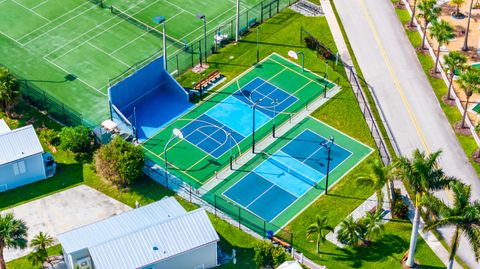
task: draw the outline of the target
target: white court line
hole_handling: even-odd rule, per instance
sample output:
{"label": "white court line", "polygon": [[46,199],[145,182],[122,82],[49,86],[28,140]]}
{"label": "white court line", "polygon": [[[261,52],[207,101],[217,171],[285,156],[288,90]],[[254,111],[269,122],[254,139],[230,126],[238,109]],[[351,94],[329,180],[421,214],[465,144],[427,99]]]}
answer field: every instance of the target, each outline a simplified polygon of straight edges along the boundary
{"label": "white court line", "polygon": [[[146,32],[135,38],[123,45],[118,48],[112,52],[111,52],[112,54],[115,53],[120,50],[132,43],[136,41],[137,39],[141,38],[146,35],[150,34],[149,30],[148,32],[147,30]],[[178,13],[166,20],[167,22],[179,15],[183,13],[185,11],[180,11],[182,12]],[[152,27],[155,29],[161,25],[157,25],[156,27]]]}
{"label": "white court line", "polygon": [[32,9],[34,9],[44,4],[50,0],[46,0],[44,1],[43,1],[40,3],[32,7]]}
{"label": "white court line", "polygon": [[11,1],[15,2],[18,5],[24,8],[25,9],[26,9],[38,16],[50,22],[52,20],[50,20],[42,15],[33,10],[14,0]]}
{"label": "white court line", "polygon": [[103,53],[111,57],[122,64],[128,67],[130,67],[130,65],[129,65],[123,61],[114,56],[111,55],[107,52],[95,45],[87,41],[87,42],[83,43],[89,45]]}
{"label": "white court line", "polygon": [[[266,161],[265,159],[265,161],[259,164],[251,173],[254,173],[261,177],[270,182],[274,185],[287,192],[288,193],[289,193],[298,199],[299,196],[298,196],[294,194],[288,190],[287,190],[281,186],[274,182],[262,175],[256,172],[255,170]],[[310,184],[309,191],[312,186]]]}
{"label": "white court line", "polygon": [[[91,88],[103,95],[106,96],[108,96],[107,95],[93,86],[88,83],[77,77],[76,80],[78,80],[86,85]],[[50,60],[44,57],[42,57],[46,60],[51,64],[55,66],[63,71],[68,74],[70,74],[72,73],[68,71],[62,67]]]}
{"label": "white court line", "polygon": [[210,135],[204,132],[200,129],[196,130],[201,133],[205,136],[206,136],[207,139],[210,138],[214,141],[221,146],[225,143],[222,143],[220,142],[211,136],[216,133],[220,130],[220,129],[225,132],[226,131],[222,129],[224,128],[219,128],[214,132],[210,134]]}
{"label": "white court line", "polygon": [[[93,28],[67,43],[60,47],[52,51],[45,56],[43,57],[47,57],[53,53],[67,46],[75,41],[76,41],[85,35],[90,33],[92,31],[102,26],[106,23],[115,19],[119,19],[119,21],[111,26],[98,33],[71,49],[70,50],[54,59],[55,60],[58,58],[62,57],[66,54],[82,45],[83,43],[87,42],[96,37],[115,27],[124,22],[128,23],[123,19],[117,16],[113,16],[113,17],[107,20]],[[150,4],[141,9],[137,12],[132,15],[133,16],[134,16],[145,9],[157,2],[154,2]],[[129,9],[125,10],[127,11],[135,7],[136,6],[134,6]]]}
{"label": "white court line", "polygon": [[39,27],[38,27],[34,30],[33,30],[19,38],[18,40],[21,40],[31,34],[39,30],[40,29],[44,28],[45,26],[49,25],[59,19],[62,18],[67,15],[73,12],[77,9],[87,4],[88,4],[88,2],[84,2],[86,3],[79,5],[67,12],[49,22],[46,23]]}
{"label": "white court line", "polygon": [[4,36],[20,45],[21,46],[23,46],[21,43],[12,37],[1,31],[0,30],[0,34],[4,35]]}
{"label": "white court line", "polygon": [[51,28],[32,39],[24,43],[23,42],[24,46],[25,46],[42,36],[43,36],[48,33],[54,30],[72,20],[73,20],[82,15],[86,12],[91,10],[94,8],[96,8],[96,6],[93,6],[88,9],[74,16],[58,25],[54,26],[56,27]]}
{"label": "white court line", "polygon": [[276,186],[276,184],[272,184],[270,187],[259,195],[247,205],[245,207],[247,208],[255,202],[260,198],[267,192],[271,189]]}

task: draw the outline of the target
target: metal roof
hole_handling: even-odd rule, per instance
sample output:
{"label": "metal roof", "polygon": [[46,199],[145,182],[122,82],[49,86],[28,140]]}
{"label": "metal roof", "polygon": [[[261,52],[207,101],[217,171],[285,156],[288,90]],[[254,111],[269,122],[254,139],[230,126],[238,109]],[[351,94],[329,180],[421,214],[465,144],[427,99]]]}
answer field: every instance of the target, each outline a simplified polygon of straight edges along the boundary
{"label": "metal roof", "polygon": [[2,134],[7,133],[11,131],[10,129],[4,120],[5,119],[0,119],[0,134]]}
{"label": "metal roof", "polygon": [[186,213],[185,209],[172,197],[168,197],[154,203],[132,210],[120,214],[76,229],[59,235],[58,238],[64,250],[67,254],[80,250],[92,247],[103,243],[149,227],[170,218],[176,217]]}
{"label": "metal roof", "polygon": [[212,225],[205,210],[201,208],[177,217],[165,220],[160,223],[150,227],[96,246],[88,248],[96,269],[132,269],[139,268],[188,251],[208,244],[214,242],[219,241],[219,237]]}
{"label": "metal roof", "polygon": [[1,165],[21,159],[27,157],[40,153],[43,153],[43,149],[38,138],[36,133],[32,125],[28,125],[2,134],[0,134],[0,165]]}

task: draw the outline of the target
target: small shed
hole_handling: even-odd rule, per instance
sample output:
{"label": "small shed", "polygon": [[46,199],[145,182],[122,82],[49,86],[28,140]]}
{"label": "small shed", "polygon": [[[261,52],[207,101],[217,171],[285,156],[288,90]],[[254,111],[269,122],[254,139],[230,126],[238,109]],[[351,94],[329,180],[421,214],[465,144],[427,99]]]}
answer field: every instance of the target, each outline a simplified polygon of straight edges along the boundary
{"label": "small shed", "polygon": [[44,163],[43,156],[44,151],[32,125],[25,126],[17,129],[11,130],[2,118],[0,121],[0,192],[15,188],[27,184],[40,180],[45,179],[47,175]]}
{"label": "small shed", "polygon": [[65,261],[68,269],[74,269],[78,267],[82,269],[133,269],[137,268],[148,269],[188,269],[196,269],[211,268],[217,266],[217,244],[219,237],[212,225],[205,210],[201,208],[193,211],[187,212],[172,196],[156,202],[80,228],[59,235],[58,238],[62,246]]}

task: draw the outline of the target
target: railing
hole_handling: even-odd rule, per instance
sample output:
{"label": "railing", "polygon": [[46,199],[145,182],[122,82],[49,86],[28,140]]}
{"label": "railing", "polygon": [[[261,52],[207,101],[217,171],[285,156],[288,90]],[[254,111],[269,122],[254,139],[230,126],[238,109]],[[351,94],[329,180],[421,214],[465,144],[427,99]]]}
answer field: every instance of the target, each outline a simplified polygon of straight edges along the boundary
{"label": "railing", "polygon": [[[389,152],[379,127],[372,112],[362,87],[361,83],[368,88],[374,97],[374,102],[380,111],[380,115],[388,133],[389,131],[388,125],[381,113],[381,108],[377,100],[376,100],[370,85],[360,76],[354,71],[354,67],[342,60],[340,56],[336,54],[315,37],[302,27],[300,31],[300,41],[303,43],[308,37],[307,47],[315,50],[325,58],[336,62],[343,66],[347,72],[348,79],[352,87],[353,92],[354,92],[364,118],[369,128],[369,130],[376,145],[380,156],[385,165],[391,163],[392,159]],[[396,146],[395,141],[391,141],[392,145]],[[397,151],[398,147],[396,147]]]}

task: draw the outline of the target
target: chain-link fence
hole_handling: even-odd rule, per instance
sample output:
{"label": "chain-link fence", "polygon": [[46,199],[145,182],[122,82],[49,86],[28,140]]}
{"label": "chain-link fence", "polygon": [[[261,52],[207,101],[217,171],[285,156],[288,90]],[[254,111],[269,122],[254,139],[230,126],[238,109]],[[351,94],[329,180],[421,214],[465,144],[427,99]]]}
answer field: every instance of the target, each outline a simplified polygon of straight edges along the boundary
{"label": "chain-link fence", "polygon": [[360,107],[363,116],[368,126],[377,147],[380,155],[384,164],[389,164],[391,161],[391,157],[379,127],[369,106],[368,101],[362,89],[362,85],[368,89],[370,86],[361,76],[354,71],[354,67],[343,61],[339,55],[335,53],[314,36],[302,27],[300,31],[300,42],[305,43],[307,47],[317,52],[317,54],[323,58],[336,61],[336,63],[347,70],[347,75]]}

